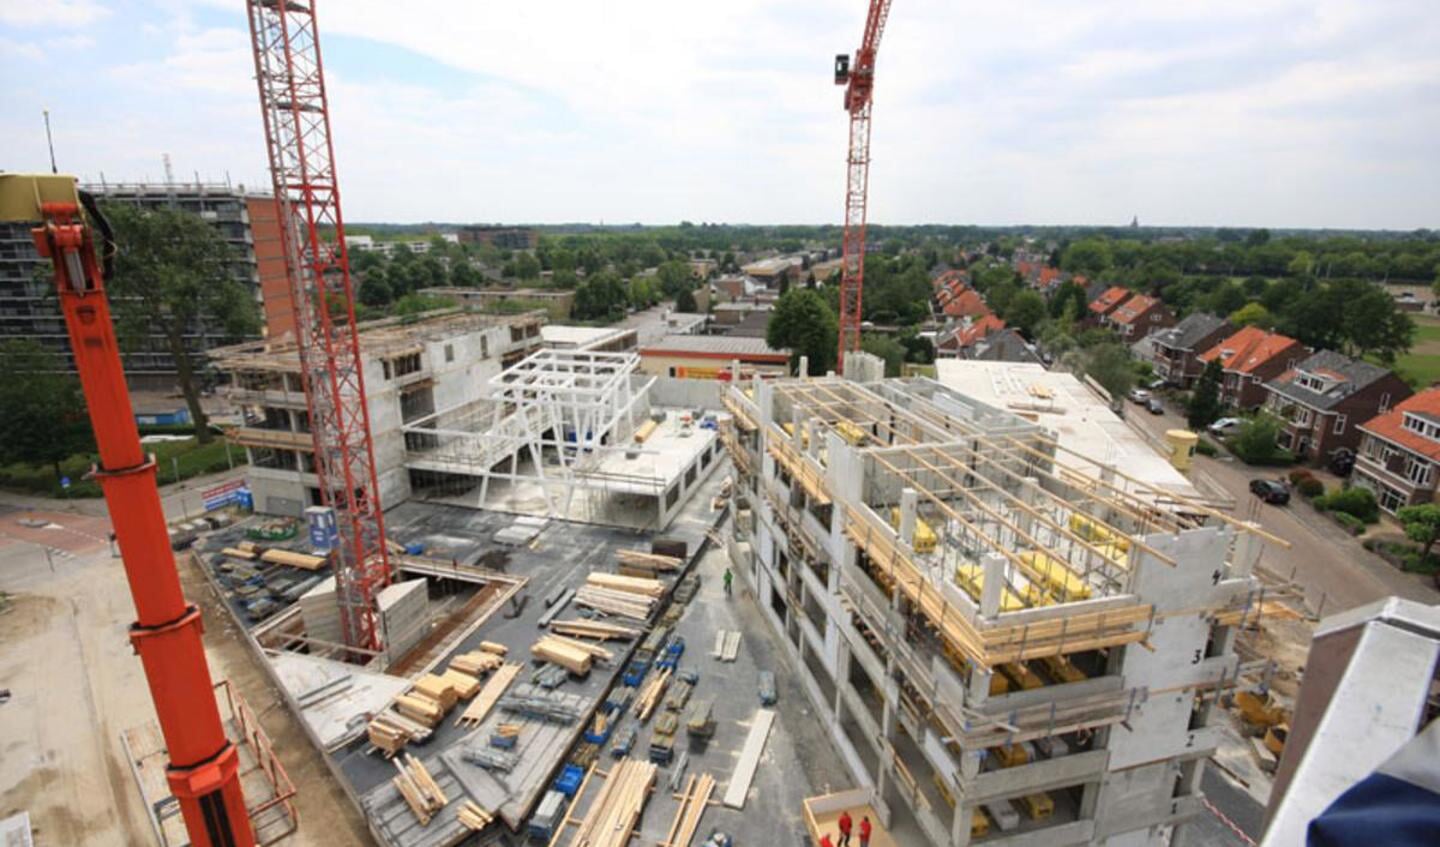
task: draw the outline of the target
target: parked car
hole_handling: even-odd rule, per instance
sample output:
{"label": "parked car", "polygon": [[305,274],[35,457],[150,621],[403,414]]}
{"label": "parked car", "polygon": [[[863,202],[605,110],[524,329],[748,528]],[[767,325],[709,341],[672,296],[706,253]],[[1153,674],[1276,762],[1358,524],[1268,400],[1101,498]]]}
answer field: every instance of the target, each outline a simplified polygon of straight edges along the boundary
{"label": "parked car", "polygon": [[1151,395],[1149,391],[1141,388],[1135,388],[1130,390],[1128,396],[1131,401],[1138,404],[1145,404],[1151,399]]}
{"label": "parked car", "polygon": [[1233,417],[1225,417],[1217,420],[1208,427],[1208,431],[1215,435],[1225,435],[1237,431],[1244,423],[1242,419]]}
{"label": "parked car", "polygon": [[1290,490],[1283,482],[1271,479],[1253,479],[1249,487],[1252,493],[1261,498],[1264,502],[1276,505],[1286,505],[1290,499]]}
{"label": "parked car", "polygon": [[1148,411],[1153,415],[1160,415],[1164,413],[1164,407],[1160,399],[1155,397],[1151,397],[1146,404]]}

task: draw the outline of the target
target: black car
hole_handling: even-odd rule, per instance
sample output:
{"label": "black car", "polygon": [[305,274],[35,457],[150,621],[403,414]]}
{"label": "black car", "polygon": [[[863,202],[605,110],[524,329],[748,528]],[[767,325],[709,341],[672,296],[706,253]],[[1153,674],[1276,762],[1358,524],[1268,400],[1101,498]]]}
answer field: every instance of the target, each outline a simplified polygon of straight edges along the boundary
{"label": "black car", "polygon": [[1287,504],[1290,499],[1290,491],[1284,483],[1269,479],[1256,479],[1251,481],[1249,488],[1251,492],[1269,504],[1281,505]]}

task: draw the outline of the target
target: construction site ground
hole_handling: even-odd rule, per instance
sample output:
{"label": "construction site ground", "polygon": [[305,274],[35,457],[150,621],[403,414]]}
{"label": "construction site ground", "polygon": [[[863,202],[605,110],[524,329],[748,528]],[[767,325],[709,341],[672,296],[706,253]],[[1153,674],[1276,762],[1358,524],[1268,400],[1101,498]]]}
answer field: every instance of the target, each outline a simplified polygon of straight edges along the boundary
{"label": "construction site ground", "polygon": [[[156,844],[155,836],[120,739],[122,732],[155,721],[139,659],[132,653],[127,630],[135,615],[123,569],[108,549],[109,520],[101,515],[24,508],[13,503],[0,504],[0,590],[9,595],[8,608],[0,613],[0,688],[10,689],[11,699],[0,706],[0,817],[28,810],[38,844],[75,845]],[[294,801],[302,824],[300,830],[277,843],[288,845],[364,844],[369,840],[359,814],[326,772],[324,765],[274,691],[198,571],[180,557],[180,573],[188,598],[200,605],[207,623],[205,642],[213,678],[229,678],[256,711],[283,764],[300,790]]]}

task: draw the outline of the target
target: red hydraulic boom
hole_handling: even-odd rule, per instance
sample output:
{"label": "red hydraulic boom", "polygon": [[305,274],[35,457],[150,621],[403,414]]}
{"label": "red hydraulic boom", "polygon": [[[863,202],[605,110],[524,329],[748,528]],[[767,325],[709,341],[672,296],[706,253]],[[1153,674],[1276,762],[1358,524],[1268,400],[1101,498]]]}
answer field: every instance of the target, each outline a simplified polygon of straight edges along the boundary
{"label": "red hydraulic boom", "polygon": [[191,844],[197,847],[252,847],[254,838],[239,778],[238,748],[225,736],[203,647],[201,612],[183,596],[155,478],[156,464],[142,449],[105,290],[106,277],[96,259],[95,236],[81,209],[84,204],[102,234],[109,233],[96,209],[83,203],[73,176],[0,174],[0,220],[44,222],[32,232],[38,252],[52,261],[56,287],[99,454],[99,466],[94,472],[104,494],[138,618],[130,629],[130,639],[141,660],[170,761],[166,780],[181,810]]}
{"label": "red hydraulic boom", "polygon": [[334,564],[345,645],[371,651],[382,647],[374,596],[390,582],[390,572],[375,467],[348,258],[333,151],[314,0],[248,0],[249,20],[261,109],[287,264],[299,355],[322,500],[335,509],[339,537]]}
{"label": "red hydraulic boom", "polygon": [[867,212],[868,174],[872,100],[876,58],[892,0],[870,0],[864,33],[852,65],[850,57],[843,54],[837,55],[835,65],[835,84],[846,86],[844,105],[850,117],[847,168],[846,206],[840,299],[838,368],[842,374],[845,354],[859,350],[862,318],[862,301]]}

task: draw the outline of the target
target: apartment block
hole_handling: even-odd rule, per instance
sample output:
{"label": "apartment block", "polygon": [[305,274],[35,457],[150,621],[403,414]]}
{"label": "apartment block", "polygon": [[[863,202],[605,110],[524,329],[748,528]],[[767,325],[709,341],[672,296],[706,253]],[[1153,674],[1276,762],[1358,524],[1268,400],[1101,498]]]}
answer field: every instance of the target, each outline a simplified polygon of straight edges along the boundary
{"label": "apartment block", "polygon": [[900,843],[960,847],[978,840],[997,845],[1179,845],[1186,842],[1185,822],[1202,810],[1201,775],[1221,733],[1215,699],[1239,670],[1232,644],[1259,588],[1252,571],[1266,537],[1256,527],[1128,476],[1124,469],[1064,449],[1052,431],[925,378],[859,384],[838,378],[736,381],[722,389],[727,412],[721,435],[739,474],[729,552],[767,623],[776,631],[834,745]]}
{"label": "apartment block", "polygon": [[[389,507],[410,498],[411,491],[406,459],[405,425],[444,410],[477,401],[491,377],[540,348],[543,313],[498,317],[448,311],[425,316],[421,320],[387,319],[360,325],[361,356],[381,506]],[[292,341],[267,340],[213,350],[216,367],[230,377],[224,392],[241,419],[230,433],[231,442],[246,448],[249,465],[246,476],[258,512],[299,517],[307,506],[322,504],[313,455],[313,444],[298,352]]]}
{"label": "apartment block", "polygon": [[[211,224],[232,250],[232,258],[224,272],[247,287],[269,320],[272,307],[289,312],[283,255],[278,248],[280,234],[273,198],[248,194],[242,188],[212,184],[96,184],[83,187],[103,202],[131,204],[147,208],[172,208],[197,215]],[[30,224],[0,223],[0,340],[29,339],[40,343],[64,358],[66,368],[73,369],[68,338],[50,282],[49,263],[39,257],[30,238]],[[155,333],[125,355],[126,374],[137,386],[165,388],[171,387],[177,370],[165,339]],[[185,334],[185,345],[196,355],[237,340],[201,319]]]}

